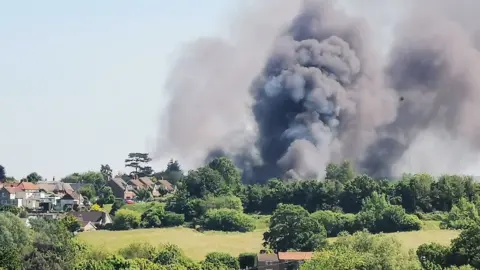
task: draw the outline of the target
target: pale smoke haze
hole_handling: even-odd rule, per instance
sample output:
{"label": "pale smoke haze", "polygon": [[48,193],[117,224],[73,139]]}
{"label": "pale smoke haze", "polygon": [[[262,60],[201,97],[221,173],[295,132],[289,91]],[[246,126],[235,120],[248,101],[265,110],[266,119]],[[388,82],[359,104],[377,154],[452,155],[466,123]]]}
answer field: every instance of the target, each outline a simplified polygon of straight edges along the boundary
{"label": "pale smoke haze", "polygon": [[[342,10],[350,1],[336,5],[335,1],[262,1],[261,5],[245,7],[234,20],[228,38],[206,38],[195,41],[182,49],[181,56],[173,67],[166,85],[172,99],[163,115],[157,152],[160,157],[175,157],[188,167],[200,166],[214,156],[227,154],[243,169],[246,181],[261,182],[273,177],[308,178],[322,178],[326,164],[347,159],[352,161],[358,170],[380,177],[394,177],[406,171],[440,173],[458,173],[475,167],[480,146],[480,121],[475,118],[480,113],[480,58],[478,50],[478,33],[472,8],[480,5],[473,1],[424,1],[421,5],[406,1],[364,1],[364,6],[376,6],[374,13],[365,8],[353,13]],[[385,21],[389,16],[378,16],[383,10],[399,10],[397,18],[391,20],[389,28],[396,34],[386,37]],[[377,14],[377,19],[368,19],[369,13]]]}

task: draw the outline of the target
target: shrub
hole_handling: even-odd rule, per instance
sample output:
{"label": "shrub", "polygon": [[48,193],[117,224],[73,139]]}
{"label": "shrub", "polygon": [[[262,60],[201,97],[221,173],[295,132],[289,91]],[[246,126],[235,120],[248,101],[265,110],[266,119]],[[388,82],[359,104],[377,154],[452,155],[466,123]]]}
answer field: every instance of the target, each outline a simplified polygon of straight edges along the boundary
{"label": "shrub", "polygon": [[387,202],[384,195],[378,195],[375,191],[371,197],[366,199],[361,211],[356,216],[356,227],[366,229],[370,232],[374,233],[385,232],[392,232],[403,231],[420,230],[422,222],[414,215],[408,215],[402,207],[397,205],[392,205]]}
{"label": "shrub", "polygon": [[450,252],[449,248],[436,243],[432,243],[428,244],[423,244],[418,247],[416,253],[418,258],[422,265],[424,269],[427,269],[433,265],[438,266],[442,269],[447,266],[447,258]]}
{"label": "shrub", "polygon": [[162,205],[158,204],[154,204],[144,212],[141,215],[141,223],[143,227],[149,228],[156,227],[160,227],[162,224],[162,219],[164,218],[165,212],[164,208]]}
{"label": "shrub", "polygon": [[448,214],[443,220],[439,226],[443,229],[466,229],[478,223],[480,219],[476,206],[465,198],[461,198],[452,208]]}
{"label": "shrub", "polygon": [[240,269],[253,268],[255,265],[257,254],[253,253],[240,253],[238,257],[239,266]]}
{"label": "shrub", "polygon": [[15,215],[19,215],[19,214],[22,210],[22,209],[13,205],[0,205],[0,211],[3,212],[9,212]]}
{"label": "shrub", "polygon": [[214,209],[223,209],[221,208],[228,209],[236,210],[242,212],[243,212],[243,208],[241,199],[235,196],[222,196],[216,197],[210,196],[205,199],[205,201],[207,210]]}
{"label": "shrub", "polygon": [[162,226],[169,227],[179,226],[184,224],[185,220],[185,218],[183,214],[179,214],[171,212],[166,212],[163,217],[162,220]]}
{"label": "shrub", "polygon": [[157,250],[155,247],[148,243],[133,243],[119,250],[119,254],[125,258],[129,259],[133,259],[138,258],[152,260],[156,257]]}
{"label": "shrub", "polygon": [[337,236],[340,232],[345,231],[352,233],[355,231],[355,214],[347,214],[339,213],[327,210],[328,211],[317,211],[311,214],[311,217],[314,219],[320,224],[324,226],[327,232],[327,237],[333,237]]}
{"label": "shrub", "polygon": [[131,210],[125,209],[122,209],[118,210],[114,218],[113,223],[113,228],[116,230],[124,230],[135,229],[139,227],[141,219],[141,215],[137,212]]}
{"label": "shrub", "polygon": [[207,264],[211,264],[211,266],[215,266],[216,268],[214,269],[218,269],[224,267],[227,269],[239,269],[240,267],[238,260],[234,257],[227,253],[219,252],[214,252],[207,254],[207,255],[204,262],[203,263]]}
{"label": "shrub", "polygon": [[246,232],[255,230],[254,220],[249,216],[243,213],[230,209],[214,209],[208,211],[205,216],[202,222],[203,228],[209,230],[232,231]]}

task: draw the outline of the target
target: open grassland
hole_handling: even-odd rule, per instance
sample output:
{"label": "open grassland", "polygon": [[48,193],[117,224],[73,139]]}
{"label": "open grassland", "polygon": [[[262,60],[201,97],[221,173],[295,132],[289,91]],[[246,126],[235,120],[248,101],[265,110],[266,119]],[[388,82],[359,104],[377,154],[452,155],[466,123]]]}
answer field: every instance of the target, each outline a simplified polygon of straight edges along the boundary
{"label": "open grassland", "polygon": [[[202,260],[207,253],[217,251],[225,252],[235,255],[244,252],[258,252],[262,247],[262,240],[264,229],[259,229],[253,232],[245,233],[207,232],[202,233],[188,228],[179,227],[177,228],[147,229],[142,229],[127,231],[104,231],[86,232],[79,234],[80,239],[96,248],[106,251],[113,252],[130,244],[136,242],[147,242],[155,246],[167,243],[178,245],[189,257],[198,260]],[[450,241],[458,236],[458,231],[432,229],[420,231],[403,232],[388,234],[398,239],[406,250],[413,249],[424,243],[435,242],[441,244],[448,245]]]}
{"label": "open grassland", "polygon": [[100,249],[113,252],[130,244],[136,242],[147,242],[155,246],[167,243],[178,245],[190,258],[198,260],[202,260],[208,253],[216,251],[226,252],[233,255],[237,255],[243,252],[258,252],[262,247],[263,230],[258,230],[254,232],[246,233],[208,232],[201,233],[189,228],[177,227],[179,228],[145,229],[141,229],[126,231],[102,231],[86,232],[79,234],[80,239],[93,246]]}

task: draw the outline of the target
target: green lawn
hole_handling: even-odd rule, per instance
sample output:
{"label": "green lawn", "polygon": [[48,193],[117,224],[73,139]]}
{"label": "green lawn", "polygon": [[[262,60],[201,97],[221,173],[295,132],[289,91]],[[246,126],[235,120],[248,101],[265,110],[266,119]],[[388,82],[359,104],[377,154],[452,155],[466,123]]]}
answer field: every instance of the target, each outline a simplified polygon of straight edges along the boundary
{"label": "green lawn", "polygon": [[[177,244],[190,257],[197,260],[202,260],[207,253],[215,251],[227,252],[233,255],[237,255],[243,252],[258,252],[262,247],[262,240],[264,229],[259,229],[253,232],[245,233],[207,232],[202,233],[186,228],[179,227],[177,228],[147,229],[142,229],[127,231],[105,231],[85,232],[79,234],[80,239],[88,243],[97,248],[107,251],[113,252],[134,242],[147,242],[157,246],[161,244],[168,243]],[[450,241],[458,236],[458,231],[432,229],[420,231],[394,233],[390,234],[399,240],[406,250],[413,249],[424,243],[435,242],[441,244],[448,245]]]}

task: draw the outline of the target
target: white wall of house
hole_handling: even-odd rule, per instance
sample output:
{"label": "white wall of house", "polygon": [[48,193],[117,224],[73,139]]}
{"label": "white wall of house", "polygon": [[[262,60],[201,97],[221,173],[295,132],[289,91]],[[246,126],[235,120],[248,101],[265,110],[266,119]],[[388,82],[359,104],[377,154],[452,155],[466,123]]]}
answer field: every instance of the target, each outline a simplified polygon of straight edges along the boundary
{"label": "white wall of house", "polygon": [[39,200],[35,199],[23,199],[23,207],[31,209],[34,209],[39,207]]}
{"label": "white wall of house", "polygon": [[39,196],[38,193],[40,193],[36,190],[27,190],[23,191],[20,191],[16,192],[16,196],[17,198],[28,199]]}

